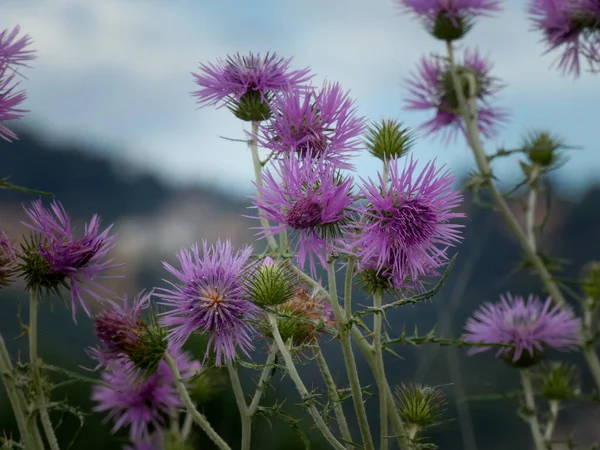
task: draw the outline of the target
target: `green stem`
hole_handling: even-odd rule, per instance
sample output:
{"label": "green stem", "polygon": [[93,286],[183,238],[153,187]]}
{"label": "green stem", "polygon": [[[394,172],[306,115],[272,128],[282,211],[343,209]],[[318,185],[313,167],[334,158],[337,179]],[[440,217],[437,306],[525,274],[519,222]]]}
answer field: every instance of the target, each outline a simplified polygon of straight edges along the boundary
{"label": "green stem", "polygon": [[329,292],[331,300],[331,304],[334,314],[339,325],[339,334],[351,389],[352,397],[364,447],[366,450],[374,450],[374,446],[368,422],[359,378],[355,359],[352,348],[351,339],[345,315],[342,312],[337,295],[337,289],[335,277],[335,261],[333,258],[329,264],[328,271]]}
{"label": "green stem", "polygon": [[14,379],[13,373],[13,369],[9,354],[2,336],[0,334],[0,372],[5,388],[8,397],[14,413],[22,442],[27,449],[38,450],[44,450],[40,434],[35,421],[28,421],[28,406],[24,396],[17,386]]}
{"label": "green stem", "polygon": [[552,446],[552,438],[557,421],[559,412],[560,403],[556,400],[550,400],[549,404],[550,408],[548,421],[545,428],[544,433],[544,441],[547,449],[551,450]]}
{"label": "green stem", "polygon": [[30,321],[28,329],[29,341],[29,349],[32,379],[35,388],[37,405],[39,410],[43,429],[49,444],[51,450],[60,450],[60,449],[46,405],[46,400],[43,388],[43,382],[40,368],[41,362],[38,357],[37,350],[38,315],[39,291],[33,288],[30,292]]}
{"label": "green stem", "polygon": [[[494,201],[516,238],[527,258],[537,272],[547,292],[557,304],[564,306],[568,304],[561,290],[535,249],[530,243],[527,235],[522,229],[503,196],[494,183],[488,158],[485,152],[479,133],[477,122],[477,108],[476,101],[471,94],[471,104],[468,105],[456,70],[453,47],[451,42],[447,42],[447,48],[451,73],[461,114],[465,123],[468,141],[474,155],[476,163],[480,172],[484,178]],[[598,390],[600,393],[600,373],[597,354],[593,351],[583,352]]]}
{"label": "green stem", "polygon": [[249,414],[243,391],[237,370],[230,362],[227,367],[228,369],[233,389],[240,415],[242,428],[242,437],[241,450],[249,450],[251,443],[252,418]]}
{"label": "green stem", "polygon": [[[374,316],[374,332],[373,345],[375,353],[377,368],[375,372],[379,389],[380,421],[380,446],[381,450],[387,450],[388,446],[388,423],[387,400],[387,390],[385,387],[385,371],[381,339],[383,330],[383,313],[376,312]],[[375,308],[381,308],[383,301],[383,292],[377,292],[373,297]]]}
{"label": "green stem", "polygon": [[186,442],[191,432],[194,420],[191,414],[187,413],[185,417],[180,436],[182,442]]}
{"label": "green stem", "polygon": [[316,360],[327,386],[329,396],[334,405],[334,410],[338,424],[343,440],[348,443],[352,443],[353,442],[346,418],[344,413],[340,395],[328,365],[325,359],[321,349],[317,341],[316,340],[314,353],[315,353]]}
{"label": "green stem", "polygon": [[258,409],[260,401],[264,392],[266,386],[272,376],[273,369],[273,365],[278,352],[278,346],[274,342],[270,345],[268,357],[258,382],[256,390],[251,403],[248,409],[248,412],[250,416],[254,415]]}
{"label": "green stem", "polygon": [[[261,187],[263,186],[262,177],[262,164],[259,157],[257,143],[255,139],[249,139],[248,144],[251,151],[256,184]],[[264,212],[259,210],[260,222],[265,231],[268,231],[269,224],[268,220],[263,217]],[[272,250],[275,250],[279,247],[273,235],[267,236],[267,241]],[[255,135],[258,133],[258,122],[252,122],[252,134]],[[257,188],[257,195],[261,197],[261,192]]]}
{"label": "green stem", "polygon": [[176,382],[176,386],[183,402],[186,407],[187,411],[192,417],[194,421],[198,424],[207,435],[217,446],[220,450],[232,450],[229,446],[218,434],[212,427],[204,415],[197,410],[187,390],[176,363],[174,359],[165,352],[164,358],[172,373]]}
{"label": "green stem", "polygon": [[525,403],[527,410],[527,421],[530,427],[535,447],[536,450],[545,450],[544,440],[542,436],[538,419],[537,414],[532,384],[530,375],[527,369],[521,369],[520,372],[521,376],[521,380],[525,398]]}
{"label": "green stem", "polygon": [[[294,383],[304,403],[310,400],[310,395],[303,383],[296,369],[291,356],[282,338],[278,328],[276,317],[270,313],[268,317],[274,339],[284,360],[290,377]],[[327,440],[336,450],[345,450],[344,446],[337,440],[322,418],[314,404],[310,403],[308,407],[309,412],[313,419],[316,425]]]}
{"label": "green stem", "polygon": [[529,244],[535,252],[537,245],[535,233],[536,224],[535,219],[537,196],[537,180],[539,173],[539,168],[536,163],[531,170],[529,183],[530,187],[527,203],[526,214],[526,225],[527,237]]}

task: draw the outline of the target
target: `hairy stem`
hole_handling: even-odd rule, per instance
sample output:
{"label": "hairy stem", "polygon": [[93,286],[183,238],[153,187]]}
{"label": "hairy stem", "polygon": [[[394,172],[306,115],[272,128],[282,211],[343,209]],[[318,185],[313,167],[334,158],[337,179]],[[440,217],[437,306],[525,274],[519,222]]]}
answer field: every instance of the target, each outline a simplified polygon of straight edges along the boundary
{"label": "hairy stem", "polygon": [[526,223],[527,239],[532,249],[536,252],[537,246],[535,233],[536,225],[535,219],[537,198],[537,180],[539,172],[539,166],[534,165],[529,176],[529,182],[530,188],[527,201],[526,214]]}
{"label": "hairy stem", "polygon": [[42,426],[51,450],[58,450],[60,449],[49,414],[46,404],[46,400],[44,392],[43,383],[40,367],[41,362],[38,357],[37,350],[37,336],[38,326],[37,322],[38,316],[38,306],[40,294],[38,290],[32,289],[30,292],[30,321],[28,329],[29,341],[29,349],[32,379],[35,388],[37,407],[39,410]]}
{"label": "hairy stem", "polygon": [[228,363],[228,369],[236,401],[240,414],[242,429],[242,437],[241,450],[249,450],[251,443],[252,417],[249,413],[237,370],[231,363]]}
{"label": "hairy stem", "polygon": [[180,436],[182,441],[182,442],[186,442],[191,432],[194,420],[191,414],[187,413],[185,417]]}
{"label": "hairy stem", "polygon": [[526,419],[530,427],[531,432],[536,450],[545,450],[544,439],[543,439],[537,415],[533,389],[530,375],[527,369],[521,369],[520,372],[522,385],[524,393],[526,407],[528,411],[526,412],[527,416]]}
{"label": "hairy stem", "polygon": [[341,402],[341,398],[330,370],[318,342],[315,342],[315,349],[314,351],[317,363],[327,386],[329,397],[334,405],[334,411],[343,440],[348,443],[352,443],[352,439],[351,435]]}
{"label": "hairy stem", "polygon": [[186,407],[187,411],[192,417],[194,421],[198,424],[207,435],[217,446],[220,450],[232,450],[229,446],[218,434],[212,427],[204,415],[197,410],[181,377],[180,372],[174,359],[165,352],[164,358],[172,373],[176,382],[177,389],[183,402]]}
{"label": "hairy stem", "polygon": [[[383,330],[383,313],[375,313],[374,318],[374,330],[373,345],[375,352],[377,367],[375,373],[379,390],[380,427],[380,446],[381,450],[387,450],[388,446],[388,423],[387,400],[387,390],[385,386],[385,372],[381,339]],[[377,292],[373,297],[375,308],[381,308],[383,301],[383,292]]]}
{"label": "hairy stem", "polygon": [[339,334],[351,389],[354,406],[357,417],[363,443],[365,449],[370,450],[374,450],[374,446],[368,422],[359,378],[355,359],[352,348],[351,338],[346,318],[341,309],[337,296],[337,290],[335,276],[335,260],[332,259],[329,265],[328,270],[329,292],[333,311],[339,326]]}
{"label": "hairy stem", "polygon": [[[256,184],[261,187],[263,186],[262,177],[262,164],[259,157],[257,141],[253,138],[248,141],[248,145],[251,151]],[[259,210],[259,213],[261,225],[267,233],[269,229],[269,221],[263,217],[263,212]],[[269,245],[272,250],[277,250],[278,245],[275,239],[271,234],[266,237]],[[258,122],[252,122],[252,134],[255,135],[258,133]],[[257,195],[261,196],[261,192],[257,188]]]}
{"label": "hairy stem", "polygon": [[[268,317],[274,339],[284,360],[290,377],[294,383],[301,397],[303,402],[309,402],[310,396],[296,369],[291,356],[283,340],[279,331],[276,318],[273,314],[269,314]],[[322,418],[314,404],[310,403],[307,405],[309,412],[313,419],[316,425],[327,440],[336,450],[345,450],[344,446],[338,441]]]}
{"label": "hairy stem", "polygon": [[549,413],[549,417],[544,431],[544,441],[547,449],[552,449],[552,438],[557,421],[559,412],[560,403],[556,400],[550,400],[549,405],[550,409]]}
{"label": "hairy stem", "polygon": [[278,346],[273,342],[270,346],[268,355],[267,360],[257,384],[256,390],[251,403],[248,409],[248,412],[250,416],[254,415],[258,409],[260,401],[264,392],[266,386],[270,380],[273,374],[273,365],[278,352]]}

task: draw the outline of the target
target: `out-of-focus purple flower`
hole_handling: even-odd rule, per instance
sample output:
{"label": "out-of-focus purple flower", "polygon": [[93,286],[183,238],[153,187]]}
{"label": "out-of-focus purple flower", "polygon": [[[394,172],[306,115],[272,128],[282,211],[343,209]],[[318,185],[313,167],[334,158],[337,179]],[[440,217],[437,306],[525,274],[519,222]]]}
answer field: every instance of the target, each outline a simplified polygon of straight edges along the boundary
{"label": "out-of-focus purple flower", "polygon": [[367,219],[356,224],[357,230],[356,239],[351,245],[359,262],[359,271],[375,269],[377,273],[387,277],[394,288],[405,288],[408,282],[414,284],[420,277],[428,276],[448,261],[447,249],[461,240],[459,229],[463,226],[449,221],[464,217],[464,213],[452,212],[461,204],[462,194],[451,186],[456,179],[442,167],[437,169],[431,161],[421,171],[417,171],[417,163],[411,156],[400,173],[396,159],[388,162],[389,184],[385,183],[381,174],[377,183],[371,180],[363,181],[362,194],[367,202],[356,209]]}
{"label": "out-of-focus purple flower", "polygon": [[275,235],[285,230],[293,231],[298,236],[297,255],[299,266],[303,267],[308,256],[312,275],[316,274],[315,256],[326,268],[328,254],[343,243],[343,232],[351,214],[349,208],[354,200],[351,192],[353,179],[349,176],[342,176],[334,165],[328,163],[322,158],[317,159],[307,155],[305,158],[288,157],[276,163],[274,171],[267,170],[262,175],[263,186],[256,185],[259,194],[251,198],[260,215],[253,218],[263,218],[278,223],[262,229],[257,235],[264,237]]}
{"label": "out-of-focus purple flower", "polygon": [[[132,441],[141,441],[150,437],[151,431],[161,427],[170,416],[183,406],[182,402],[178,393],[174,378],[166,362],[162,360],[156,372],[148,378],[133,376],[132,363],[120,360],[110,362],[101,376],[102,381],[109,386],[94,386],[92,392],[92,398],[97,404],[93,411],[109,413],[105,419],[114,421],[113,433],[122,428],[129,427],[129,434]],[[173,347],[168,350],[170,356],[176,361],[183,380],[190,378],[201,368],[199,362],[192,360],[191,356],[177,347]]]}
{"label": "out-of-focus purple flower", "polygon": [[320,90],[312,89],[306,92],[294,91],[282,95],[275,99],[272,106],[273,115],[271,119],[260,126],[258,136],[252,136],[264,147],[283,157],[291,153],[304,157],[308,155],[316,158],[321,157],[335,164],[340,168],[352,169],[352,165],[346,161],[363,147],[361,136],[366,126],[364,117],[357,117],[354,102],[338,83],[325,82]]}
{"label": "out-of-focus purple flower", "polygon": [[20,29],[17,25],[12,31],[5,30],[0,33],[0,138],[10,142],[18,136],[2,123],[8,120],[19,119],[28,111],[19,107],[26,98],[26,91],[16,91],[19,83],[16,79],[18,74],[17,70],[18,66],[25,66],[26,62],[34,58],[34,51],[25,49],[31,42],[30,36],[26,35],[18,38]]}
{"label": "out-of-focus purple flower", "polygon": [[274,53],[268,53],[263,57],[258,54],[250,53],[246,56],[239,55],[227,56],[226,60],[218,59],[216,64],[209,63],[200,65],[200,73],[193,74],[196,84],[201,88],[193,93],[200,106],[212,106],[222,103],[222,107],[241,99],[243,95],[249,92],[259,93],[262,102],[268,102],[272,94],[276,94],[302,88],[304,84],[312,78],[309,68],[298,70],[290,70],[292,58],[286,59]]}
{"label": "out-of-focus purple flower", "polygon": [[589,62],[592,67],[600,63],[600,3],[595,0],[531,0],[528,9],[530,16],[536,30],[541,32],[547,47],[547,53],[562,47],[562,53],[558,59],[558,68],[565,73],[581,74],[580,57],[584,56]]}
{"label": "out-of-focus purple flower", "polygon": [[3,230],[0,230],[0,288],[7,286],[10,284],[12,277],[16,270],[17,257],[17,253],[9,238]]}
{"label": "out-of-focus purple flower", "polygon": [[[553,305],[550,297],[544,303],[535,296],[530,294],[526,302],[522,296],[513,296],[507,292],[497,304],[487,303],[481,306],[466,323],[463,339],[468,342],[479,343],[491,343],[508,344],[515,347],[499,347],[495,355],[504,358],[515,364],[522,359],[524,363],[528,364],[535,361],[548,348],[565,351],[574,349],[578,347],[581,320],[575,317],[571,310],[557,305]],[[483,346],[471,349],[470,354],[482,352],[492,348]]]}
{"label": "out-of-focus purple flower", "polygon": [[440,15],[456,21],[470,19],[479,16],[486,16],[501,9],[501,0],[394,0],[398,5],[418,17],[427,19],[428,21],[435,22]]}
{"label": "out-of-focus purple flower", "polygon": [[[459,111],[458,98],[451,75],[449,64],[446,60],[438,57],[423,57],[418,70],[407,81],[409,96],[405,99],[407,103],[406,110],[435,110],[435,116],[419,127],[429,133],[435,133],[440,132],[447,142],[453,139],[459,130],[465,133],[464,123]],[[504,109],[490,106],[489,102],[492,96],[500,90],[503,86],[490,76],[492,66],[488,59],[481,57],[477,51],[466,51],[463,64],[457,66],[457,73],[462,79],[466,73],[473,75],[476,82],[476,98],[478,102],[478,124],[479,130],[485,137],[492,137],[498,130],[498,125],[509,117]],[[464,96],[468,98],[470,90],[463,79]]]}
{"label": "out-of-focus purple flower", "polygon": [[248,260],[252,252],[252,247],[246,247],[237,253],[232,246],[231,241],[217,241],[215,246],[209,247],[206,241],[203,241],[203,256],[200,256],[198,245],[192,245],[191,250],[183,249],[176,255],[182,269],[177,269],[167,263],[163,263],[166,270],[180,280],[181,284],[171,283],[172,289],[161,289],[157,296],[163,300],[162,304],[172,308],[162,314],[162,322],[164,326],[171,327],[170,335],[175,342],[184,343],[195,331],[209,336],[208,346],[214,348],[216,355],[216,366],[232,361],[236,355],[236,347],[245,353],[253,347],[250,334],[253,330],[248,320],[253,318],[257,307],[245,299],[244,273],[249,268]]}
{"label": "out-of-focus purple flower", "polygon": [[49,209],[45,208],[40,200],[35,200],[29,208],[24,208],[30,222],[22,222],[37,234],[25,248],[22,254],[24,272],[29,289],[45,289],[58,292],[61,286],[70,289],[73,318],[75,318],[78,303],[90,317],[90,311],[82,295],[84,293],[101,302],[103,298],[83,283],[88,284],[100,289],[107,290],[94,281],[99,278],[108,278],[101,273],[120,265],[112,263],[112,259],[107,259],[108,252],[114,247],[115,235],[110,235],[112,224],[102,232],[100,228],[100,220],[96,214],[85,226],[83,238],[74,238],[70,217],[59,202],[53,201]]}

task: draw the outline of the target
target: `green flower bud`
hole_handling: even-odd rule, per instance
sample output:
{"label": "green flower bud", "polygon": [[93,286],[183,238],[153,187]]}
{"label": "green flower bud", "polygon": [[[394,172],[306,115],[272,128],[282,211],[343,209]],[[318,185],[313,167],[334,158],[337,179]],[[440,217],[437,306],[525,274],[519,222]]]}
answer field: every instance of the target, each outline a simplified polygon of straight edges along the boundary
{"label": "green flower bud", "polygon": [[25,279],[26,285],[28,290],[45,290],[47,294],[52,293],[61,296],[61,288],[69,289],[68,281],[63,273],[56,273],[52,271],[49,262],[41,255],[39,250],[41,242],[41,238],[37,235],[33,235],[21,245],[20,259],[21,263],[19,268],[22,275]]}
{"label": "green flower bud", "polygon": [[365,142],[367,147],[372,155],[382,160],[388,160],[394,158],[399,158],[407,154],[413,145],[415,141],[414,135],[410,129],[402,126],[399,122],[394,119],[383,120],[379,123],[373,124],[367,131]]}
{"label": "green flower bud", "polygon": [[570,398],[575,394],[579,393],[579,374],[576,367],[567,363],[557,362],[551,362],[540,365],[534,374],[537,384],[537,391],[545,398],[550,401],[562,401]]}
{"label": "green flower bud", "polygon": [[546,131],[530,133],[524,140],[522,147],[531,162],[542,167],[548,167],[557,162],[558,151],[565,146],[563,141],[558,137],[553,135]]}
{"label": "green flower bud", "polygon": [[268,100],[268,95],[265,94],[266,103],[263,99],[260,92],[252,89],[251,89],[242,95],[239,101],[234,101],[231,106],[228,107],[236,117],[244,121],[253,122],[260,122],[269,119],[272,114]]}
{"label": "green flower bud", "polygon": [[403,421],[409,425],[414,430],[420,430],[434,426],[440,423],[444,412],[446,403],[444,395],[438,388],[425,386],[412,383],[408,385],[403,384],[396,389],[395,401],[397,409]]}
{"label": "green flower bud", "polygon": [[286,267],[281,264],[276,263],[270,258],[266,258],[262,264],[248,276],[245,283],[249,300],[258,305],[263,306],[275,306],[289,301],[293,298],[297,291],[296,276]]}
{"label": "green flower bud", "polygon": [[592,261],[586,264],[581,277],[582,289],[586,296],[595,304],[600,302],[600,261]]}
{"label": "green flower bud", "polygon": [[472,22],[460,17],[452,18],[448,17],[447,13],[440,11],[432,25],[431,34],[436,38],[448,42],[461,39],[472,27]]}
{"label": "green flower bud", "polygon": [[205,365],[201,371],[194,377],[188,380],[190,394],[195,402],[199,404],[204,404],[212,400],[221,394],[225,388],[228,381],[224,375],[223,372],[216,368]]}
{"label": "green flower bud", "polygon": [[159,363],[163,360],[164,355],[168,345],[167,336],[165,330],[160,327],[156,324],[146,325],[144,324],[138,336],[138,340],[137,344],[129,349],[127,355],[136,368],[140,370],[145,376],[149,376],[155,373],[158,368]]}

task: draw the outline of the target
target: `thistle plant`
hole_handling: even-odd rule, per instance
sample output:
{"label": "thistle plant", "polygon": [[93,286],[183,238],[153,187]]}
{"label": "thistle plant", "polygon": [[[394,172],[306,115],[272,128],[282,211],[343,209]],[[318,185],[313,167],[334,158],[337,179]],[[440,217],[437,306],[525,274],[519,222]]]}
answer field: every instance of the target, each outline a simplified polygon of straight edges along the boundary
{"label": "thistle plant", "polygon": [[[17,425],[22,447],[32,450],[68,448],[58,440],[52,418],[50,367],[39,358],[37,313],[41,302],[66,295],[74,321],[79,308],[93,319],[97,345],[87,350],[98,378],[92,390],[93,411],[103,415],[114,433],[123,429],[128,435],[127,449],[192,449],[194,433],[203,433],[221,450],[252,448],[255,417],[268,411],[283,414],[264,394],[275,374],[290,379],[313,425],[331,448],[372,450],[436,448],[426,440],[428,428],[449,421],[443,390],[416,382],[395,386],[390,382],[389,363],[394,345],[443,344],[469,348],[469,355],[491,351],[516,374],[520,414],[529,426],[536,450],[551,450],[562,406],[584,396],[578,369],[563,361],[548,360],[556,351],[582,352],[597,391],[586,395],[596,399],[600,390],[600,360],[597,353],[600,271],[595,261],[583,268],[578,297],[566,290],[537,243],[544,229],[536,213],[547,174],[567,162],[563,155],[569,148],[560,137],[547,131],[530,133],[516,150],[486,151],[483,139],[497,135],[509,112],[491,102],[505,85],[493,75],[491,59],[468,49],[460,62],[455,50],[478,22],[501,10],[500,0],[396,0],[400,9],[421,20],[427,33],[445,44],[446,54],[424,57],[407,82],[406,110],[430,110],[434,116],[420,126],[421,132],[463,140],[472,151],[478,171],[467,186],[476,192],[485,191],[521,247],[527,267],[540,279],[545,292],[502,295],[496,304],[486,299],[466,322],[462,339],[449,339],[431,332],[390,338],[398,329],[388,312],[434,298],[450,276],[468,215],[462,208],[463,196],[451,171],[436,162],[417,159],[418,134],[393,117],[368,126],[348,91],[335,81],[313,86],[311,69],[294,69],[291,59],[271,53],[228,56],[213,63],[204,62],[193,76],[198,89],[192,93],[200,106],[225,107],[251,129],[245,131],[256,191],[249,199],[257,240],[254,246],[237,246],[225,237],[215,242],[191,243],[174,255],[178,264],[163,262],[164,283],[142,292],[117,297],[101,283],[122,268],[110,257],[118,241],[96,214],[79,231],[62,203],[33,200],[22,217],[29,232],[19,237],[0,229],[0,289],[23,287],[30,296],[29,323],[21,326],[29,341],[29,361],[14,364],[0,335],[0,373]],[[579,75],[581,58],[593,65],[598,62],[600,6],[590,0],[531,0],[527,10],[537,31],[541,31],[548,50],[562,50],[558,68]],[[16,91],[18,70],[33,58],[29,36],[19,38],[19,27],[0,33],[0,122],[21,118],[25,91]],[[227,442],[202,411],[202,400],[216,391],[211,373],[226,371],[239,413],[241,441]],[[519,215],[496,184],[492,161],[511,154],[521,154],[523,214]],[[346,386],[339,385],[322,345],[325,339],[341,351]],[[380,161],[376,177],[362,178],[351,160],[365,151]],[[297,366],[314,363],[324,379],[322,390]],[[261,372],[250,393],[239,373],[250,366]],[[360,285],[373,305],[352,301],[353,286]],[[204,351],[189,351],[188,344],[195,335],[206,339]],[[18,137],[2,123],[0,137],[10,141]],[[367,402],[377,402],[379,415],[367,415]],[[266,349],[266,358],[257,364],[257,349]],[[359,357],[366,359],[371,374],[363,372]],[[367,377],[374,379],[374,386],[367,391]]]}

